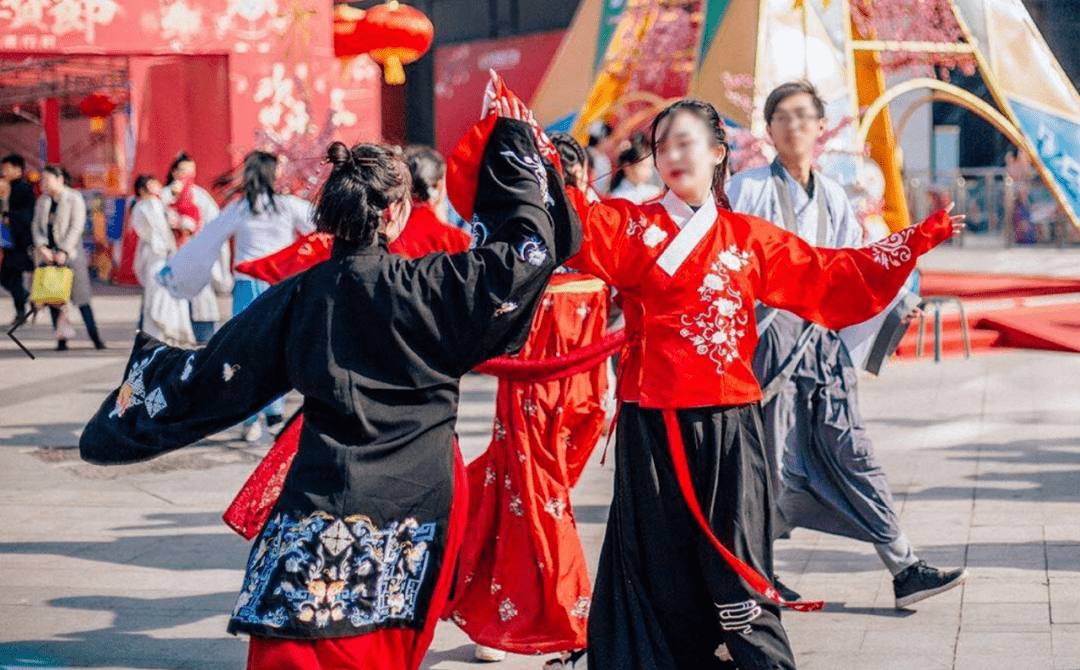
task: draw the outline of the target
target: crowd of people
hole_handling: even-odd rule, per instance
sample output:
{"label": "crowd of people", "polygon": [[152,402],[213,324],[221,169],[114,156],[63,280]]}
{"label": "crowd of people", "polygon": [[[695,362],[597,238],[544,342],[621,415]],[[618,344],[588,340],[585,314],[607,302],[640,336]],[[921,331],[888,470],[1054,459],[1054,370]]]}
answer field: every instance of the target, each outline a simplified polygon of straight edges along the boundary
{"label": "crowd of people", "polygon": [[[648,131],[618,144],[601,124],[584,147],[567,134],[545,135],[525,107],[494,77],[483,118],[447,160],[428,147],[329,146],[330,173],[314,204],[277,190],[277,156],[256,150],[228,180],[223,210],[194,182],[195,162],[181,153],[163,185],[148,174],[137,177],[129,226],[140,238],[134,269],[144,289],[140,328],[124,379],[83,431],[82,457],[103,465],[153,458],[240,422],[252,442],[261,436],[260,413],[278,434],[273,449],[237,498],[254,502],[253,547],[229,631],[250,634],[248,668],[418,668],[440,618],[452,620],[477,643],[477,660],[499,661],[507,652],[557,654],[545,668],[794,669],[797,663],[781,622],[782,609],[820,609],[780,583],[773,570],[773,543],[798,526],[872,542],[893,576],[896,607],[903,608],[961,584],[967,572],[934,568],[919,559],[899,525],[886,480],[857,409],[861,325],[899,304],[919,256],[955,235],[962,219],[945,212],[869,245],[841,187],[813,167],[813,149],[825,129],[823,101],[806,81],[779,87],[763,110],[778,159],[766,168],[729,176],[726,128],[710,103],[680,100],[659,112]],[[615,466],[614,493],[595,584],[591,583],[568,498],[610,422]],[[454,436],[460,378],[474,369],[500,377],[489,450],[466,468]],[[81,269],[65,234],[75,203],[58,170],[50,178],[31,225],[36,260]],[[15,165],[3,160],[11,185],[7,220],[21,220]],[[72,297],[95,343],[89,290]],[[286,420],[280,398],[293,389],[303,397],[300,414]],[[221,325],[215,298],[231,290],[234,316]],[[605,400],[611,362],[618,409],[609,417]]]}

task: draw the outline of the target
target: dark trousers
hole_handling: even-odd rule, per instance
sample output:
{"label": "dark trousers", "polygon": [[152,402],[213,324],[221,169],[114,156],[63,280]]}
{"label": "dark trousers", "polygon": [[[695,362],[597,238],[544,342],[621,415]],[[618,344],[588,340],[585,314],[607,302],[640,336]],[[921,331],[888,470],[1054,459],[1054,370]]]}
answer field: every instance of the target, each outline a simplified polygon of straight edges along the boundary
{"label": "dark trousers", "polygon": [[[713,546],[689,510],[676,478],[662,412],[624,403],[621,410],[616,441],[615,493],[601,556],[588,630],[589,670],[621,670],[638,667],[653,670],[789,670],[796,668],[777,605],[749,589]],[[767,578],[772,579],[771,488],[757,405],[679,410],[677,415],[696,496],[713,532],[733,553]],[[721,661],[716,652],[722,643],[734,661]]]}
{"label": "dark trousers", "polygon": [[29,294],[25,287],[23,277],[23,267],[7,259],[7,254],[11,252],[7,249],[4,253],[5,258],[0,264],[0,285],[11,294],[15,307],[16,315],[20,316],[25,313],[26,305],[29,298]]}

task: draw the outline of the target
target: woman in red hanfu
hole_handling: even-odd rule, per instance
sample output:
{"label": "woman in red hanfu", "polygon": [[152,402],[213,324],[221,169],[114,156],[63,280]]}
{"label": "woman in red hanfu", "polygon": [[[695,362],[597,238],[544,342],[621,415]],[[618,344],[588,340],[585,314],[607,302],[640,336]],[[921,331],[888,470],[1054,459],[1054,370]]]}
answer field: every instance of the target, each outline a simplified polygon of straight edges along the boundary
{"label": "woman in red hanfu", "polygon": [[[815,249],[775,225],[730,211],[723,188],[728,152],[724,127],[714,107],[699,100],[682,100],[661,111],[652,124],[653,159],[668,190],[658,202],[640,205],[617,199],[590,204],[579,190],[568,189],[584,226],[583,250],[567,263],[601,278],[619,291],[627,323],[628,345],[622,356],[618,390],[621,407],[617,421],[615,490],[588,623],[588,667],[592,670],[792,669],[796,664],[780,619],[782,600],[772,587],[771,494],[759,413],[760,390],[750,367],[757,338],[754,315],[755,300],[781,308],[834,330],[867,320],[888,305],[915,266],[917,257],[954,235],[959,218],[940,211],[925,222],[863,249]],[[820,608],[820,603],[787,604],[800,609]]]}

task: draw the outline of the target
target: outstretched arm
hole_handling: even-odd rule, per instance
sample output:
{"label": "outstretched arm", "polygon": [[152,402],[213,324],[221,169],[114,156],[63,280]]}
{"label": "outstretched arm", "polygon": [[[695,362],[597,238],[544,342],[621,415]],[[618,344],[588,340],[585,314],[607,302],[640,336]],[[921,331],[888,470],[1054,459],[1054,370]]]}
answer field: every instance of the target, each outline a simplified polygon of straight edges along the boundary
{"label": "outstretched arm", "polygon": [[139,332],[121,386],[111,393],[84,430],[79,442],[82,459],[99,464],[121,464],[149,459],[187,445],[242,421],[291,388],[285,368],[286,334],[295,293],[302,278],[296,278],[270,289],[239,315],[228,321],[203,349],[189,350],[167,346]]}
{"label": "outstretched arm", "polygon": [[826,249],[812,247],[796,236],[763,221],[751,219],[752,250],[758,261],[756,297],[766,304],[786,310],[832,329],[841,329],[870,319],[889,305],[915,267],[918,257],[953,236],[962,217],[951,217],[943,210],[918,225],[904,229],[879,242],[862,248]]}

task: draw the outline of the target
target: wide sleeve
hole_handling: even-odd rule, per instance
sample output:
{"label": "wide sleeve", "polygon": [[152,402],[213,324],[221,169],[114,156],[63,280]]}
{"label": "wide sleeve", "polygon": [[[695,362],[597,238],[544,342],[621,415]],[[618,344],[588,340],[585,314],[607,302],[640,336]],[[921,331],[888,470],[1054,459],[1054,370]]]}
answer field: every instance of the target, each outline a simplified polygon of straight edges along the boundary
{"label": "wide sleeve", "polygon": [[202,349],[192,350],[169,347],[140,332],[127,366],[123,383],[111,393],[86,426],[80,439],[80,454],[85,461],[101,464],[119,464],[145,460],[193,443],[244,420],[292,388],[285,367],[288,325],[299,285],[299,277],[270,289],[239,315],[229,320]]}
{"label": "wide sleeve", "polygon": [[201,231],[185,243],[169,261],[159,275],[158,280],[176,299],[192,299],[199,295],[211,281],[214,264],[222,257],[222,247],[234,233],[240,221],[240,207],[235,202],[228,206],[214,219],[205,225]]}
{"label": "wide sleeve", "polygon": [[866,321],[886,308],[893,300],[915,267],[918,257],[952,236],[952,223],[948,214],[942,210],[919,225],[904,229],[879,242],[862,248],[826,249],[812,247],[796,236],[767,222],[747,217],[750,228],[750,249],[757,262],[755,297],[768,305],[790,311],[799,316],[836,330]]}
{"label": "wide sleeve", "polygon": [[[582,243],[580,252],[566,263],[574,269],[597,277],[618,290],[626,291],[637,285],[652,265],[662,248],[660,244],[668,235],[654,222],[650,222],[639,207],[628,201],[616,199],[590,203],[584,193],[577,188],[567,188],[567,195],[582,223]],[[663,236],[659,240],[652,236]]]}
{"label": "wide sleeve", "polygon": [[574,254],[580,246],[580,223],[566,199],[560,174],[540,156],[528,124],[500,117],[495,123],[484,148],[475,195],[473,221],[476,248],[461,254],[435,254],[408,262],[426,279],[416,283],[423,292],[418,301],[435,316],[432,320],[448,369],[455,375],[463,374],[485,360],[516,350],[524,343],[535,311],[552,272]]}

